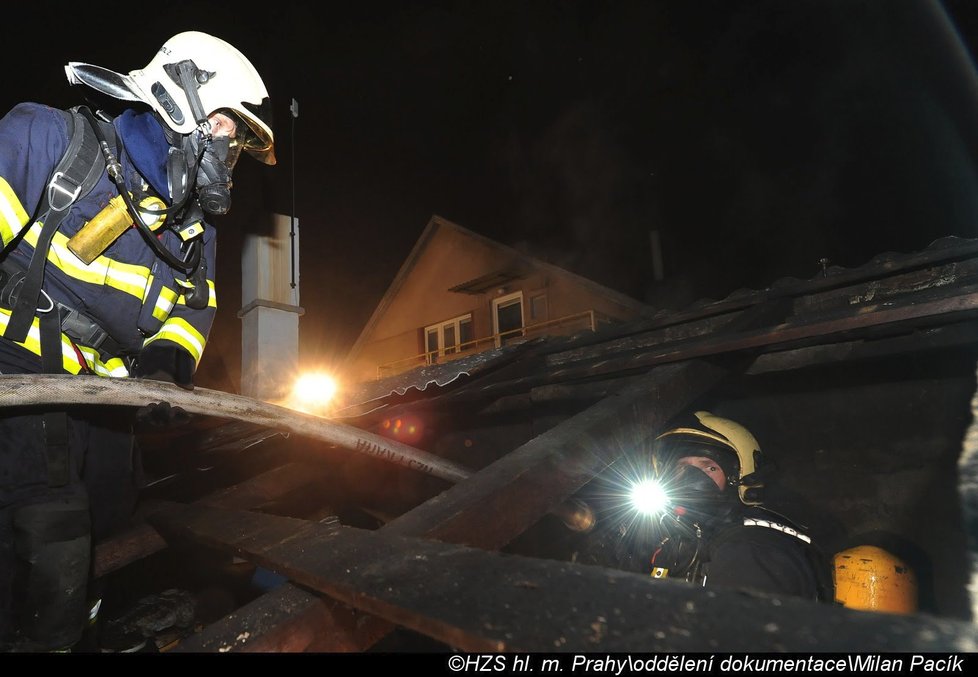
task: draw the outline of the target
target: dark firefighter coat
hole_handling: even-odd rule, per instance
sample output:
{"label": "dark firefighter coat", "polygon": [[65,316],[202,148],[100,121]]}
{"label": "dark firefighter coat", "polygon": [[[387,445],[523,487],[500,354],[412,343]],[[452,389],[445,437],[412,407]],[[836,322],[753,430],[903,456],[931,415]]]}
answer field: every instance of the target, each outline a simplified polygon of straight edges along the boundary
{"label": "dark firefighter coat", "polygon": [[789,595],[814,600],[830,602],[833,598],[831,578],[825,560],[808,535],[792,526],[786,519],[759,506],[740,506],[723,516],[704,521],[695,538],[680,539],[677,547],[659,549],[652,564],[667,568],[669,577],[682,578],[706,587],[748,589],[771,594]]}
{"label": "dark firefighter coat", "polygon": [[[186,305],[182,290],[191,286],[186,276],[158,258],[133,226],[127,230],[88,266],[66,247],[69,238],[106,207],[119,190],[106,173],[87,196],[77,201],[59,227],[48,253],[39,307],[49,303],[49,299],[86,314],[97,323],[120,345],[119,354],[102,354],[61,334],[63,369],[71,374],[88,373],[112,377],[129,377],[129,365],[122,357],[138,355],[147,345],[189,354],[195,367],[199,362],[217,309],[213,280],[208,278],[209,300],[207,307],[196,311]],[[42,224],[36,222],[11,248],[11,243],[33,217],[53,171],[69,142],[65,117],[59,110],[37,103],[21,103],[0,120],[0,236],[8,262],[27,270]],[[168,147],[162,128],[151,114],[127,111],[114,120],[116,133],[123,143],[119,155],[127,187],[143,186],[169,204],[165,165]],[[21,343],[0,339],[0,372],[40,372],[39,322],[36,315],[27,339]],[[203,254],[211,277],[215,268],[216,240],[214,230],[205,227]],[[170,251],[180,256],[181,237],[165,227],[157,235]],[[0,306],[0,336],[9,322],[10,308]]]}
{"label": "dark firefighter coat", "polygon": [[806,535],[784,524],[784,520],[759,508],[746,508],[741,516],[720,528],[708,539],[704,566],[705,586],[712,587],[747,588],[768,593],[790,595],[814,600],[831,601],[831,595],[825,590],[829,580],[826,566]]}

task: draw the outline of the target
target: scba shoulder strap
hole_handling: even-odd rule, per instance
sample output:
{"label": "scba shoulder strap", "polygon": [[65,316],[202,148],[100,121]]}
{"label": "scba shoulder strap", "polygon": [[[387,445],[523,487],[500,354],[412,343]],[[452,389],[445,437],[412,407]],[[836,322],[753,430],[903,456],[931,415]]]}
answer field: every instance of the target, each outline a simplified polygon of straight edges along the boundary
{"label": "scba shoulder strap", "polygon": [[[37,308],[44,275],[44,267],[51,241],[61,222],[70,212],[73,205],[92,190],[105,171],[105,162],[100,149],[98,140],[88,121],[76,107],[64,112],[66,118],[70,140],[67,149],[51,175],[34,218],[20,232],[25,234],[35,222],[42,222],[42,227],[27,272],[17,296],[17,302],[13,309],[4,337],[19,342],[25,341]],[[42,357],[47,372],[47,362],[55,358],[60,372],[60,349],[53,356],[45,358],[42,346]]]}

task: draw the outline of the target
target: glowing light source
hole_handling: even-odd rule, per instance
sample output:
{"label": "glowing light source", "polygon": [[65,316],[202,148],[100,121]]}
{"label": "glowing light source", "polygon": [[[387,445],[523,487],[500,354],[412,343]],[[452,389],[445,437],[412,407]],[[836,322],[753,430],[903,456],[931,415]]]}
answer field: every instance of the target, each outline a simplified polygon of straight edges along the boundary
{"label": "glowing light source", "polygon": [[324,373],[313,372],[301,375],[293,385],[292,398],[294,408],[314,413],[327,405],[337,392],[337,383],[333,378]]}
{"label": "glowing light source", "polygon": [[639,512],[648,515],[654,515],[664,510],[668,502],[667,496],[662,486],[658,481],[649,479],[638,482],[631,487],[630,496],[632,506]]}

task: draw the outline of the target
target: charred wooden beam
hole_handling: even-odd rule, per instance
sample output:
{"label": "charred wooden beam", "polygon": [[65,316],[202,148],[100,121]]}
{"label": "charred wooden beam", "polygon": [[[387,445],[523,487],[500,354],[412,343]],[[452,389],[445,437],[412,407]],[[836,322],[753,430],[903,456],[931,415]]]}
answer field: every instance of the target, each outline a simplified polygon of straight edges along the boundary
{"label": "charred wooden beam", "polygon": [[[199,500],[199,504],[236,509],[254,509],[323,479],[326,473],[322,467],[304,463],[294,462],[273,469],[237,485],[220,490]],[[150,524],[142,523],[99,543],[94,549],[93,575],[98,578],[166,548],[167,543]]]}
{"label": "charred wooden beam", "polygon": [[[662,311],[651,318],[610,329],[598,336],[581,338],[580,345],[593,345],[607,342],[609,337],[622,338],[741,311],[755,305],[780,299],[816,296],[862,285],[870,285],[881,280],[897,285],[911,273],[942,268],[960,262],[973,270],[978,256],[978,240],[962,239],[952,236],[938,240],[925,250],[904,256],[890,256],[857,268],[832,270],[811,279],[782,281],[769,288],[746,293],[735,293],[725,299],[699,304],[689,309],[678,311]],[[913,286],[907,285],[907,290],[913,292]]]}
{"label": "charred wooden beam", "polygon": [[328,597],[319,597],[294,585],[284,585],[273,594],[266,594],[228,616],[224,622],[212,624],[200,632],[182,641],[173,651],[183,653],[246,651],[251,652],[352,652],[373,644],[391,631],[386,622],[359,613],[355,610]]}
{"label": "charred wooden beam", "polygon": [[702,588],[606,568],[501,554],[461,546],[262,514],[170,504],[151,517],[161,530],[245,557],[342,602],[465,651],[682,652],[854,652],[967,652],[978,648],[973,626],[966,622],[863,612],[792,598]]}
{"label": "charred wooden beam", "polygon": [[548,356],[547,362],[553,369],[579,367],[593,375],[747,349],[784,349],[807,340],[827,341],[860,338],[868,331],[882,328],[906,330],[936,324],[949,324],[973,317],[978,308],[978,285],[949,289],[939,287],[882,303],[857,305],[843,311],[820,314],[806,314],[780,324],[736,332],[723,331],[711,335],[664,342],[652,336],[635,338],[627,342],[610,343],[593,350],[572,350]]}
{"label": "charred wooden beam", "polygon": [[803,347],[796,349],[761,354],[747,372],[748,376],[765,373],[784,371],[839,362],[850,362],[941,350],[948,350],[975,345],[975,338],[978,334],[978,322],[970,321],[947,326],[926,328],[908,334],[872,340],[861,340]]}
{"label": "charred wooden beam", "polygon": [[[808,346],[762,353],[745,372],[747,376],[798,369],[840,362],[851,362],[933,351],[973,347],[978,333],[978,321],[971,320],[945,326],[927,327],[904,334],[872,339],[861,339]],[[529,407],[542,402],[572,400],[593,400],[609,394],[620,380],[610,378],[602,380],[542,386],[531,389],[529,393],[501,398],[484,409],[482,413],[492,413]]]}
{"label": "charred wooden beam", "polygon": [[[978,322],[970,321],[947,326],[926,328],[907,334],[870,340],[862,339],[762,353],[746,371],[745,376],[782,372],[841,362],[852,362],[932,351],[973,347],[978,333]],[[620,386],[621,378],[611,378],[554,384],[535,387],[525,393],[503,396],[478,411],[479,415],[491,415],[534,408],[543,403],[592,402],[609,395]]]}

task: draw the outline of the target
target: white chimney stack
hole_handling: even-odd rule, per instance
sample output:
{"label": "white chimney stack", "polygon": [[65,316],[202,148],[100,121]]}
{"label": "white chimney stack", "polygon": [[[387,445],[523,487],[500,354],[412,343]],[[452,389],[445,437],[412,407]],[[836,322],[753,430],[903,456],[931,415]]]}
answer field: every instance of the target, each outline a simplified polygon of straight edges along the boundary
{"label": "white chimney stack", "polygon": [[270,235],[246,235],[242,255],[242,307],[238,314],[242,321],[242,353],[241,390],[243,395],[267,401],[281,400],[289,394],[298,369],[298,319],[305,311],[299,306],[298,261],[298,220],[288,215],[273,214]]}

